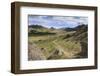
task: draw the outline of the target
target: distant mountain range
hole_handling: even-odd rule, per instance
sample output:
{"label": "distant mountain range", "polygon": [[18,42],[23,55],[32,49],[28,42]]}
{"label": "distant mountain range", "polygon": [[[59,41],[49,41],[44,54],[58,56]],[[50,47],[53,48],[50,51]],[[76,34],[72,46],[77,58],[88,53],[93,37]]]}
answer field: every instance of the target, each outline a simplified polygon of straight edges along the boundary
{"label": "distant mountain range", "polygon": [[[87,25],[83,24],[82,25],[79,25],[75,27],[70,28],[70,27],[60,28],[61,30],[65,30],[65,31],[74,31],[81,28],[84,28],[86,27],[87,28]],[[29,25],[28,27],[30,28],[35,28],[35,29],[38,29],[38,28],[48,28],[41,25]],[[52,28],[56,29],[57,28],[51,27]],[[49,29],[49,28],[48,29]]]}
{"label": "distant mountain range", "polygon": [[79,29],[80,29],[84,28],[82,29],[87,28],[87,25],[83,24],[81,25],[79,25],[75,27],[71,28],[67,27],[65,28],[61,28],[62,30],[69,31],[75,31]]}
{"label": "distant mountain range", "polygon": [[42,28],[46,28],[40,25],[30,25],[27,27],[32,28],[36,28],[34,29]]}

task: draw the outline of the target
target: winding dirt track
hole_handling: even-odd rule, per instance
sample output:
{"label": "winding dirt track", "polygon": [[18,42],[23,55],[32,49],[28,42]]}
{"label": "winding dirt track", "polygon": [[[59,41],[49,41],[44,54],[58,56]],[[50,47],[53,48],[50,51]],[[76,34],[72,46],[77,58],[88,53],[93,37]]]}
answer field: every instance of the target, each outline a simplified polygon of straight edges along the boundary
{"label": "winding dirt track", "polygon": [[54,40],[53,43],[55,44],[56,48],[57,49],[58,49],[60,53],[62,53],[66,56],[68,56],[69,53],[65,51],[64,50],[59,44],[58,46],[58,42],[57,44]]}

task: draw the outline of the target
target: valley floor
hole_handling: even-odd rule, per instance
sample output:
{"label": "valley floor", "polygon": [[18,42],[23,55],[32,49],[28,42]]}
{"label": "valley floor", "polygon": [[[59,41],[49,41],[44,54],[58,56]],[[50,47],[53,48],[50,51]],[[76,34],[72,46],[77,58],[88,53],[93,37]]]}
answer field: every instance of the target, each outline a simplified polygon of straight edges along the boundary
{"label": "valley floor", "polygon": [[[62,35],[59,31],[56,35],[52,35],[36,36],[29,36],[28,43],[29,41],[29,54],[28,58],[29,56],[28,60],[44,60],[59,59],[69,59],[80,58],[83,56],[80,56],[80,54],[82,51],[82,47],[80,43],[80,42],[73,40],[72,41],[72,37],[65,38],[65,37],[67,34],[71,34],[75,32],[62,33]],[[33,49],[34,48],[36,49]]]}

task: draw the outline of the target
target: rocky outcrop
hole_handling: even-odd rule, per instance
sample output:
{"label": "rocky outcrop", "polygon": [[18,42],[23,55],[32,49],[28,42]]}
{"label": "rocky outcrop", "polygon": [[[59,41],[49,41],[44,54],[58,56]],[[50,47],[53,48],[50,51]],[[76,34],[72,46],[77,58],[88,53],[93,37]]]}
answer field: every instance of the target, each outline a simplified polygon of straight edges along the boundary
{"label": "rocky outcrop", "polygon": [[43,54],[40,48],[38,47],[33,43],[29,43],[28,46],[28,60],[46,60],[46,58]]}

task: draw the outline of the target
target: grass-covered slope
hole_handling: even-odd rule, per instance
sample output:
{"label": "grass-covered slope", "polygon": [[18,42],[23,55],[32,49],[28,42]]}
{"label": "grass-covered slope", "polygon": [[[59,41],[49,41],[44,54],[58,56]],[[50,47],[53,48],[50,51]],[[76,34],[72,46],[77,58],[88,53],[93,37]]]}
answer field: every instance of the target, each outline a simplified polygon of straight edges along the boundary
{"label": "grass-covered slope", "polygon": [[[87,56],[87,25],[80,25],[74,28],[73,29],[75,30],[71,30],[69,31],[67,27],[67,30],[63,29],[60,29],[48,28],[38,25],[31,25],[33,26],[29,26],[29,30],[28,33],[29,37],[28,38],[29,45],[28,49],[29,47],[29,52],[30,54],[28,56],[30,61],[31,60],[43,60],[47,59],[45,60],[56,59],[64,59],[79,58],[86,58]],[[33,44],[34,45],[36,46],[34,47],[38,49],[34,50],[34,48]],[[30,49],[32,46],[33,48],[33,49]],[[34,59],[34,55],[35,53],[35,57]]]}

